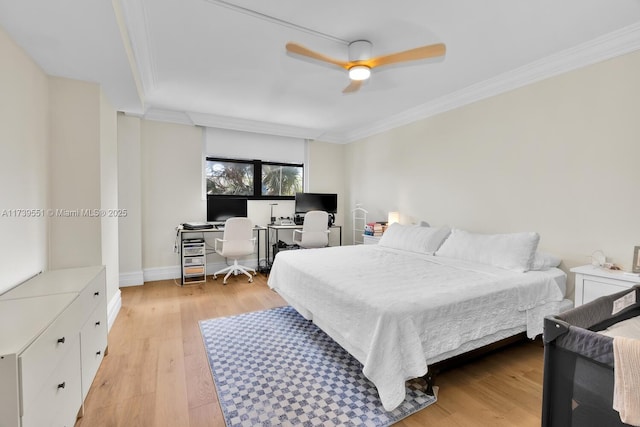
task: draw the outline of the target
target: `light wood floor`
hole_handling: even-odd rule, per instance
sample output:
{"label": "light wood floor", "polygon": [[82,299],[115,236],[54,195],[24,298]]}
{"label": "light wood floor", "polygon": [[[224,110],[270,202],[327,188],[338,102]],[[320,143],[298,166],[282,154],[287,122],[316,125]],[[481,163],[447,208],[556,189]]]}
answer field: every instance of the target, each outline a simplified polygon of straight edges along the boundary
{"label": "light wood floor", "polygon": [[[109,335],[109,351],[100,368],[85,402],[85,415],[76,422],[76,427],[124,426],[164,426],[179,427],[220,426],[224,424],[200,334],[198,320],[249,312],[285,305],[284,301],[266,286],[266,277],[259,274],[251,285],[239,276],[230,278],[227,286],[211,279],[204,285],[177,286],[173,281],[148,282],[143,286],[122,288],[122,307]],[[396,424],[405,427],[431,426],[540,426],[543,348],[539,341],[518,344],[441,374],[436,381],[439,388],[438,402]]]}

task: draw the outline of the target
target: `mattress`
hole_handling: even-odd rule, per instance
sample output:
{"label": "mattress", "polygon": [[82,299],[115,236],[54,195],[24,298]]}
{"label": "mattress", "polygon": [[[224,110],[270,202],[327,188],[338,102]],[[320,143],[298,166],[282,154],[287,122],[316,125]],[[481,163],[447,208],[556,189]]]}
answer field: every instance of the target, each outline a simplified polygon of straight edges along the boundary
{"label": "mattress", "polygon": [[530,338],[542,333],[542,320],[546,315],[558,313],[563,303],[566,275],[558,269],[517,273],[485,265],[385,248],[373,245],[359,245],[284,252],[277,255],[267,283],[305,317],[314,322],[363,364],[363,372],[376,386],[385,410],[392,410],[405,399],[405,380],[425,375],[429,364],[454,354],[458,350],[481,343],[487,337],[508,336],[525,329]]}

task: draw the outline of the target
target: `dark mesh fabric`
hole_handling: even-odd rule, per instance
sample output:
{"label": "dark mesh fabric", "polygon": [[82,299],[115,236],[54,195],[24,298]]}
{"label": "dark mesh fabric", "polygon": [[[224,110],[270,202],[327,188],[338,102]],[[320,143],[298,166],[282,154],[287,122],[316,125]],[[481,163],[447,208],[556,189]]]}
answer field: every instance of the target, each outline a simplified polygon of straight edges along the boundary
{"label": "dark mesh fabric", "polygon": [[[614,365],[613,346],[613,339],[596,332],[625,319],[640,315],[640,298],[636,298],[637,303],[619,313],[612,315],[613,302],[631,291],[627,290],[610,296],[603,297],[584,305],[556,316],[549,316],[545,321],[544,340],[545,344],[542,423],[542,427],[607,427],[628,426],[620,421],[619,414],[612,407],[614,380],[613,369]],[[636,296],[640,296],[640,287],[635,286]]]}

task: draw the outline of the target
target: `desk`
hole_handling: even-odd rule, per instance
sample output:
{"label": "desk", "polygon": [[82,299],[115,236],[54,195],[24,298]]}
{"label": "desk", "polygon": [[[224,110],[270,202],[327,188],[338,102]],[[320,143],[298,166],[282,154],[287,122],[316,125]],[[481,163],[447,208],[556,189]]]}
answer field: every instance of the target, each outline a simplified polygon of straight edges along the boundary
{"label": "desk", "polygon": [[[183,242],[185,238],[192,238],[199,234],[204,240],[205,236],[205,233],[217,233],[221,235],[216,237],[222,237],[225,228],[213,228],[194,230],[179,228],[178,231],[176,245],[180,255],[181,261],[181,284],[185,285],[184,269],[182,251]],[[260,226],[254,226],[253,229],[257,236],[256,244],[257,252],[257,266],[256,271],[258,271],[260,266],[260,243],[261,241],[260,232],[265,232],[266,235],[267,228]],[[268,253],[265,249],[265,255],[268,262]],[[205,279],[206,277],[206,255],[205,257]],[[265,239],[266,242],[269,239]]]}
{"label": "desk", "polygon": [[[303,229],[303,225],[267,225],[266,242],[266,254],[267,264],[270,269],[273,261],[271,256],[272,250],[270,242],[270,231],[274,230],[275,234],[275,240],[276,244],[279,241],[278,234],[280,230],[293,230],[297,229],[299,230]],[[338,229],[339,233],[339,245],[342,246],[342,225],[333,225],[328,229]]]}

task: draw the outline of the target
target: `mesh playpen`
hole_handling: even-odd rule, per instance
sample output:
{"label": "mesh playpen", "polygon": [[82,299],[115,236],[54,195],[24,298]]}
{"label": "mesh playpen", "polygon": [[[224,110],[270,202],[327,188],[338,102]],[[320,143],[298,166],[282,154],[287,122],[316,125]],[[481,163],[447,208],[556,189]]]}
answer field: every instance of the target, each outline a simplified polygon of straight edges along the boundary
{"label": "mesh playpen", "polygon": [[640,324],[640,284],[632,288],[612,295],[599,298],[584,305],[554,316],[549,316],[545,319],[543,339],[545,344],[544,355],[543,403],[542,420],[542,427],[601,427],[628,426],[621,421],[619,412],[613,409],[614,383],[614,340],[613,335],[639,339],[635,334]]}

